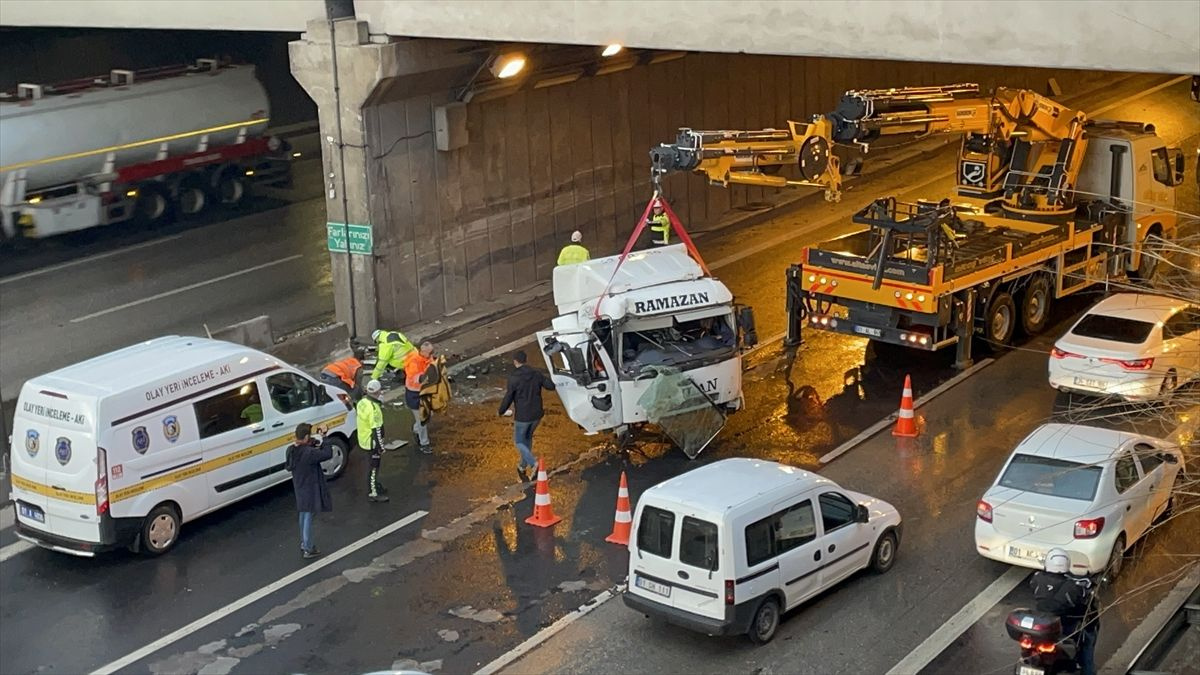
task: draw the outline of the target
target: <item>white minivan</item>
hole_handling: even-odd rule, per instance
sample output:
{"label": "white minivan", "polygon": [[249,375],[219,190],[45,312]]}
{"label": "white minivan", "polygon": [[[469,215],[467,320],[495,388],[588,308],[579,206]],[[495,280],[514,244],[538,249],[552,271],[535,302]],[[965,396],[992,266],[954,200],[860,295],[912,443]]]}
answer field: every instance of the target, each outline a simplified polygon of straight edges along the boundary
{"label": "white minivan", "polygon": [[144,342],[28,380],[21,390],[13,422],[12,489],[18,537],[43,547],[82,556],[125,545],[152,554],[163,554],[178,541],[181,524],[291,478],[284,468],[285,454],[299,422],[327,426],[335,455],[323,465],[327,476],[336,477],[344,471],[356,426],[349,398],[268,354],[237,344],[200,338],[170,336]]}
{"label": "white minivan", "polygon": [[647,490],[638,501],[630,546],[629,582],[623,601],[632,609],[708,635],[746,634],[757,644],[772,640],[782,614],[862,569],[885,572],[893,565],[901,534],[901,517],[889,503],[844,488],[817,474],[770,461],[740,458],[718,461],[673,478]]}

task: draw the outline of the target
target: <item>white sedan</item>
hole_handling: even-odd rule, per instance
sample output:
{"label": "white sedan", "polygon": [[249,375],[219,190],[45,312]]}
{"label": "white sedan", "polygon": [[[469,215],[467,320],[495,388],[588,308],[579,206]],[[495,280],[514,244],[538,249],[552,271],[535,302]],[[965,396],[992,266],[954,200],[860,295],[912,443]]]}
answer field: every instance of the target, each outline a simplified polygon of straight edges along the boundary
{"label": "white sedan", "polygon": [[1200,376],[1200,309],[1182,300],[1160,296],[1135,293],[1121,293],[1106,298],[1088,310],[1054,346],[1049,361],[1049,382],[1055,389],[1144,400],[1171,392],[1180,384]]}
{"label": "white sedan", "polygon": [[1095,427],[1054,423],[1040,426],[1018,445],[993,484],[978,502],[974,544],[982,556],[1023,567],[1041,568],[1048,550],[1057,547],[1068,550],[1075,574],[1094,574],[1107,570],[1110,577],[1119,572],[1125,551],[1143,536],[1157,519],[1170,509],[1173,489],[1185,463],[1177,445],[1160,439]]}

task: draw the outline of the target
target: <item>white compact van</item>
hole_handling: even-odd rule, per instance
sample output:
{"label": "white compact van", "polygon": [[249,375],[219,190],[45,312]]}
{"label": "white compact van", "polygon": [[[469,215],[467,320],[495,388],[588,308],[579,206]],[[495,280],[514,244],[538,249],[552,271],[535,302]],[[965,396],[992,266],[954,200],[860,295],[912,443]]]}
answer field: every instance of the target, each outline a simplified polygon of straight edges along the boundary
{"label": "white compact van", "polygon": [[122,545],[160,555],[177,543],[181,524],[291,478],[284,468],[285,454],[299,422],[328,426],[334,456],[323,467],[330,478],[342,474],[347,463],[356,423],[349,398],[269,355],[238,344],[199,338],[171,336],[151,340],[28,380],[21,390],[13,422],[12,489],[18,536],[42,547],[83,556]]}
{"label": "white compact van", "polygon": [[632,609],[708,635],[747,634],[755,643],[765,643],[775,635],[780,615],[864,568],[883,573],[893,565],[901,534],[901,517],[889,503],[844,488],[816,474],[775,462],[742,458],[718,461],[651,487],[638,500],[631,540],[628,586],[623,601]]}

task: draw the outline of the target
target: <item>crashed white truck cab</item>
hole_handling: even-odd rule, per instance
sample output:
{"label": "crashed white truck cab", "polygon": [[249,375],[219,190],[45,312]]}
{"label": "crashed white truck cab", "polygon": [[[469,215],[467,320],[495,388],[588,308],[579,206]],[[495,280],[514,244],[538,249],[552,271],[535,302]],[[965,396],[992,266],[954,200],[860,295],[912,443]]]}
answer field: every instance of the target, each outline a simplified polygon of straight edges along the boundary
{"label": "crashed white truck cab", "polygon": [[633,252],[618,266],[619,256],[602,257],[578,264],[557,266],[553,274],[553,291],[558,314],[549,330],[537,332],[538,341],[568,416],[588,433],[611,430],[619,434],[649,420],[643,396],[661,374],[676,371],[690,380],[721,414],[742,407],[742,349],[756,343],[752,309],[735,305],[731,291],[717,278],[707,275],[682,244]]}

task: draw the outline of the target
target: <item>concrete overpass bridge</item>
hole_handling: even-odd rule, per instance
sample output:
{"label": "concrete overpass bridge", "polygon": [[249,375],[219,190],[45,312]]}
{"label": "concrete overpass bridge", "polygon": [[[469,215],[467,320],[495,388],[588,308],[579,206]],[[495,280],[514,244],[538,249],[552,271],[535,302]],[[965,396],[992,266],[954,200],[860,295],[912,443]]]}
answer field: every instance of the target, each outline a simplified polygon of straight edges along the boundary
{"label": "concrete overpass bridge", "polygon": [[[397,0],[176,0],[167,6],[159,0],[5,0],[0,7],[0,25],[279,31],[301,33],[290,46],[292,73],[317,104],[326,166],[328,220],[371,233],[369,248],[333,255],[337,315],[361,335],[378,325],[410,328],[473,304],[496,300],[549,279],[558,249],[579,229],[594,256],[612,253],[628,234],[649,192],[648,149],[673,138],[676,127],[762,128],[830,109],[846,89],[962,82],[1046,89],[1051,78],[1067,89],[1098,85],[1106,76],[1093,71],[1200,72],[1200,0],[1125,2],[878,2],[664,1],[444,0],[435,3]],[[691,226],[704,228],[744,205],[772,198],[765,188],[713,189],[694,176],[674,175],[665,183],[668,197]],[[518,77],[499,79],[490,69],[505,52],[519,52],[529,63]],[[601,45],[623,44],[622,53],[605,59]]]}

